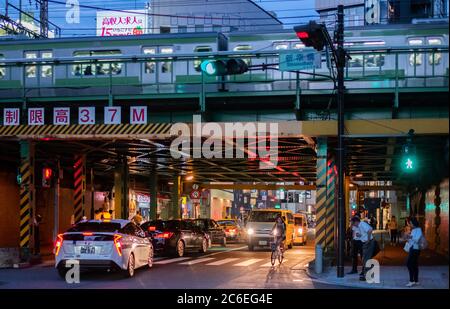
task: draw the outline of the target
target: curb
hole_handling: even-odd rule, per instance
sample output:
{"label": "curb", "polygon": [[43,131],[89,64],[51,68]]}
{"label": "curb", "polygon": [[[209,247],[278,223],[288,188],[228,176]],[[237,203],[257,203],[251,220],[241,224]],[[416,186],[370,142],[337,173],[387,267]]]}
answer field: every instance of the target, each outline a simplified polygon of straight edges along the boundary
{"label": "curb", "polygon": [[29,262],[22,262],[24,263],[19,263],[13,264],[13,268],[16,269],[30,268],[31,267],[31,263]]}
{"label": "curb", "polygon": [[396,289],[396,287],[381,286],[372,286],[368,284],[367,285],[359,284],[354,284],[343,282],[328,281],[315,276],[312,274],[309,268],[307,268],[305,272],[308,277],[313,281],[320,283],[331,285],[337,285],[347,287],[358,288],[365,289],[363,288],[370,289]]}

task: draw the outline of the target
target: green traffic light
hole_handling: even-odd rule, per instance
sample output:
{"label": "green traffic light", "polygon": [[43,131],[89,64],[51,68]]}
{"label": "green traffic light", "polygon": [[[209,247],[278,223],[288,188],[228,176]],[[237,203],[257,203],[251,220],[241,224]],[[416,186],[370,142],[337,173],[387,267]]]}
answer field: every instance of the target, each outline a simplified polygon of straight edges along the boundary
{"label": "green traffic light", "polygon": [[203,61],[200,66],[202,71],[209,75],[216,75],[217,73],[217,69],[215,61],[205,60],[207,61]]}

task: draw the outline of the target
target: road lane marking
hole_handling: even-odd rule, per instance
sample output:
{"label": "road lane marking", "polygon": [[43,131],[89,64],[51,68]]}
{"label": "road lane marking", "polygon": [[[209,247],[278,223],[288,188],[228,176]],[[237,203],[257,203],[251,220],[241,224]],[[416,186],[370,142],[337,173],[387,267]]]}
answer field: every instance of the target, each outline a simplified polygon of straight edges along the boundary
{"label": "road lane marking", "polygon": [[180,257],[178,258],[168,259],[155,262],[153,263],[156,264],[166,264],[178,262],[183,261],[191,258],[187,257]]}
{"label": "road lane marking", "polygon": [[240,259],[238,258],[227,258],[220,260],[206,264],[206,265],[210,265],[217,266],[232,262]]}
{"label": "road lane marking", "polygon": [[[271,262],[264,264],[259,267],[272,267],[272,263],[271,265]],[[282,265],[289,260],[287,260],[287,259],[283,259],[283,263],[281,264]],[[276,261],[276,262],[273,266],[275,266],[280,265],[280,264]]]}
{"label": "road lane marking", "polygon": [[181,265],[192,265],[208,261],[213,260],[215,259],[213,258],[201,258],[193,260],[187,262],[179,263]]}
{"label": "road lane marking", "polygon": [[232,265],[235,266],[240,266],[238,267],[248,266],[256,263],[264,259],[250,259],[248,260],[247,260],[237,264]]}

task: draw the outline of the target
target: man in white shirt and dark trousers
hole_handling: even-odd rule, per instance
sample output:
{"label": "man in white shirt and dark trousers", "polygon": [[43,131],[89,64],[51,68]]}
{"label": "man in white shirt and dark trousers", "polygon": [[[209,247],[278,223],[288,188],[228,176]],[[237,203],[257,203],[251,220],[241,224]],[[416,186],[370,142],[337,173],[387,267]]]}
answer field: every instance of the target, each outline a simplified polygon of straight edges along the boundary
{"label": "man in white shirt and dark trousers", "polygon": [[354,234],[359,238],[362,243],[362,271],[360,275],[360,280],[363,281],[367,280],[365,279],[366,271],[365,266],[368,260],[372,258],[373,252],[374,252],[375,244],[372,233],[373,229],[369,224],[363,221],[358,217],[354,216],[351,220],[352,226],[358,228],[358,231]]}
{"label": "man in white shirt and dark trousers", "polygon": [[358,253],[361,257],[362,260],[363,256],[363,252],[362,247],[363,249],[363,244],[360,238],[361,233],[358,227],[352,224],[351,228],[352,230],[352,252],[351,250],[352,256],[352,270],[348,273],[346,274],[356,274],[357,272],[358,258]]}

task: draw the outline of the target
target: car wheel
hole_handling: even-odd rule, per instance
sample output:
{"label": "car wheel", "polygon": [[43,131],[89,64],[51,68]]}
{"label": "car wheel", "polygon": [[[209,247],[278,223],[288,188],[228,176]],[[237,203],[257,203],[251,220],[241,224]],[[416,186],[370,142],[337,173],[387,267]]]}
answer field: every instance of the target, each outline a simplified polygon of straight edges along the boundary
{"label": "car wheel", "polygon": [[130,278],[134,276],[135,272],[135,260],[134,255],[135,254],[131,253],[129,258],[128,261],[127,269],[124,272],[125,277],[126,277]]}
{"label": "car wheel", "polygon": [[183,241],[181,240],[179,240],[176,245],[175,251],[175,255],[178,257],[182,257],[184,256],[185,246]]}
{"label": "car wheel", "polygon": [[226,247],[227,244],[226,237],[223,237],[223,239],[221,243],[222,246],[225,247]]}
{"label": "car wheel", "polygon": [[248,250],[251,251],[255,250],[254,249],[254,246],[250,244],[248,246]]}
{"label": "car wheel", "polygon": [[66,277],[66,275],[69,269],[65,267],[59,267],[57,268],[58,274],[62,279],[65,279]]}
{"label": "car wheel", "polygon": [[150,248],[148,260],[147,264],[148,268],[152,268],[153,264],[153,260],[154,256],[153,246],[150,246]]}
{"label": "car wheel", "polygon": [[200,252],[202,253],[206,253],[206,252],[208,248],[208,240],[205,238],[203,238],[202,243],[202,247],[201,245]]}

